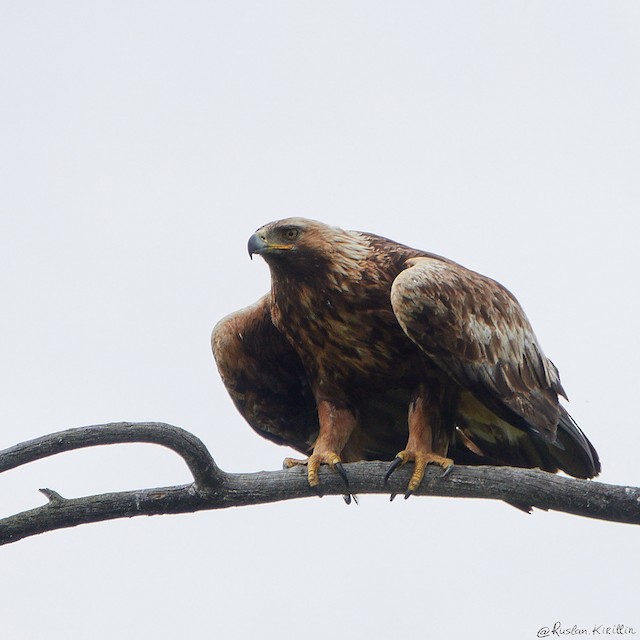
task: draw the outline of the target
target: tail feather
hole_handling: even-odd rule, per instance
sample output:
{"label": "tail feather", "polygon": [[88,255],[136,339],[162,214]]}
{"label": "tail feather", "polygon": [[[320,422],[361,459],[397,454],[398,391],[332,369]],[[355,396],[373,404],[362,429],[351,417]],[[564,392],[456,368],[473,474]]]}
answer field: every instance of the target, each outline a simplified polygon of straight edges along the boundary
{"label": "tail feather", "polygon": [[552,442],[532,431],[525,431],[506,424],[500,419],[487,420],[484,414],[478,420],[468,415],[463,417],[458,426],[451,454],[455,461],[464,464],[498,464],[531,468],[537,467],[548,472],[562,471],[576,478],[591,478],[599,474],[601,469],[599,458],[594,447],[561,404],[556,436]]}
{"label": "tail feather", "polygon": [[599,475],[601,468],[599,457],[594,447],[564,407],[560,406],[561,411],[557,431],[557,443],[549,445],[549,451],[557,463],[559,468],[572,476],[580,478],[590,478]]}

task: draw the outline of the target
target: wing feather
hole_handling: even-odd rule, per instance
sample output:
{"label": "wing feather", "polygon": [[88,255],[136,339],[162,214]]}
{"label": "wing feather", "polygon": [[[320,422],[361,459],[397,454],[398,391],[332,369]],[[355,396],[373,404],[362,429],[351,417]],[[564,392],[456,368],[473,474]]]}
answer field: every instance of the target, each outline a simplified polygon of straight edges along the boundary
{"label": "wing feather", "polygon": [[272,323],[269,300],[270,296],[266,295],[254,304],[225,317],[214,327],[211,338],[212,350],[222,379],[236,407],[253,429],[263,436],[279,444],[285,444],[305,454],[310,452],[319,427],[315,402],[300,359],[292,347]]}
{"label": "wing feather", "polygon": [[443,370],[505,420],[528,430],[533,430],[553,442],[560,417],[558,394],[564,395],[556,367],[544,356],[526,316],[514,296],[499,283],[450,261],[434,257],[420,257],[407,260],[408,267],[397,276],[392,286],[391,301],[394,312],[405,333]]}

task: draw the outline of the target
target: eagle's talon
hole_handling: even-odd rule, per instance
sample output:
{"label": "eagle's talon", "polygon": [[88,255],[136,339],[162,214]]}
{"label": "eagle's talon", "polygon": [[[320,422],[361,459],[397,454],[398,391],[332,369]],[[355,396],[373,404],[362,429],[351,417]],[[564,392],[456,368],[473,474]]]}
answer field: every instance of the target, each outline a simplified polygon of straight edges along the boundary
{"label": "eagle's talon", "polygon": [[305,460],[290,458],[286,458],[283,462],[283,468],[291,468],[295,466],[307,466],[307,478],[309,486],[315,489],[318,495],[322,495],[317,488],[319,485],[319,469],[322,464],[326,464],[332,469],[336,470],[341,477],[345,484],[347,489],[349,489],[349,482],[347,474],[338,455],[332,451],[325,453],[314,453]]}
{"label": "eagle's talon", "polygon": [[335,471],[336,470],[341,477],[344,482],[347,489],[349,488],[349,480],[346,472],[341,462],[338,462],[334,464]]}
{"label": "eagle's talon", "polygon": [[448,476],[451,472],[453,468],[453,464],[451,464],[444,468],[444,472],[441,474],[440,478],[444,478]]}
{"label": "eagle's talon", "polygon": [[425,452],[406,449],[399,453],[390,466],[385,476],[385,484],[391,474],[397,467],[406,462],[414,461],[414,469],[405,494],[405,500],[419,488],[424,478],[426,467],[430,464],[437,464],[445,470],[441,477],[448,475],[453,464],[453,460],[429,451]]}
{"label": "eagle's talon", "polygon": [[288,457],[283,460],[282,467],[284,470],[292,468],[296,466],[306,466],[308,463],[308,459],[302,460]]}
{"label": "eagle's talon", "polygon": [[384,480],[384,484],[386,485],[391,475],[398,467],[402,465],[404,461],[402,457],[398,456],[392,461],[385,474]]}

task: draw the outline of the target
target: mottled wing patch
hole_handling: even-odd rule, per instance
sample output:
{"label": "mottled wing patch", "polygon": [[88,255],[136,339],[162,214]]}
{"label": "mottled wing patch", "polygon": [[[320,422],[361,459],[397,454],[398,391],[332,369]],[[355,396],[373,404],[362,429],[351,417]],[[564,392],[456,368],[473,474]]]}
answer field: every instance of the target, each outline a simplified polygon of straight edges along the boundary
{"label": "mottled wing patch", "polygon": [[465,388],[472,392],[498,415],[522,428],[531,429],[553,441],[560,414],[558,394],[564,395],[556,368],[543,354],[524,312],[510,292],[497,282],[452,262],[433,257],[420,257],[407,260],[408,267],[397,276],[391,289],[391,303],[397,318],[404,331],[437,365]]}

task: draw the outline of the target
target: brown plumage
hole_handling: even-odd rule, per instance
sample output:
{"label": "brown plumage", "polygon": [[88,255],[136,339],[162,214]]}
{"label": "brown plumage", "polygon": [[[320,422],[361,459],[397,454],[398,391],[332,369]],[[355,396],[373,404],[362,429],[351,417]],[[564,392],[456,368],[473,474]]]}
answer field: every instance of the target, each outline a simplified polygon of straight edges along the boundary
{"label": "brown plumage", "polygon": [[558,395],[565,396],[556,367],[544,355],[526,317],[513,295],[498,283],[445,258],[410,248],[372,234],[343,230],[297,217],[266,224],[249,240],[249,253],[262,255],[271,269],[272,291],[253,305],[221,320],[212,333],[212,347],[221,376],[237,408],[253,428],[263,436],[307,454],[309,484],[318,485],[317,467],[324,462],[343,471],[339,462],[376,459],[416,462],[408,493],[418,488],[428,462],[448,468],[451,462],[537,467],[585,478],[596,476],[601,467],[595,449],[558,401]]}

